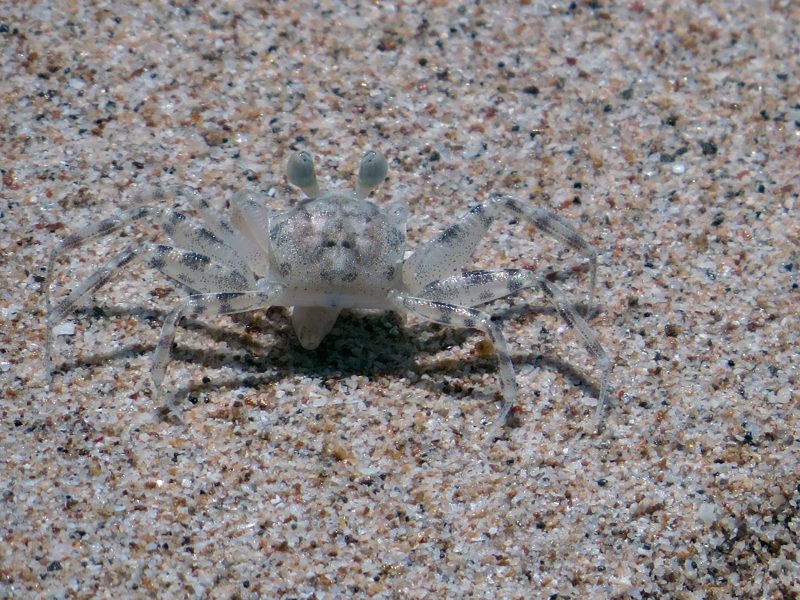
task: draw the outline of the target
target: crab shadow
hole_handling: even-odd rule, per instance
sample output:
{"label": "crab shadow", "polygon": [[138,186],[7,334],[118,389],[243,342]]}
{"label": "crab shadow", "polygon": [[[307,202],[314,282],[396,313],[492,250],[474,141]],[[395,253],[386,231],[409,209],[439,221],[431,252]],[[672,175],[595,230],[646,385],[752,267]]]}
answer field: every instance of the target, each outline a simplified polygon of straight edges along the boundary
{"label": "crab shadow", "polygon": [[[183,320],[177,342],[172,351],[171,361],[213,369],[236,366],[241,373],[229,378],[203,378],[201,382],[179,384],[174,377],[167,385],[173,389],[167,393],[181,407],[188,398],[194,401],[200,394],[224,387],[230,389],[242,388],[267,389],[274,384],[299,376],[320,379],[324,388],[328,379],[343,379],[353,376],[365,376],[372,380],[414,372],[413,385],[434,395],[444,393],[458,399],[474,395],[476,387],[463,384],[460,375],[468,368],[473,373],[496,373],[497,358],[470,352],[482,334],[472,329],[452,328],[422,321],[401,325],[395,313],[374,311],[360,312],[343,311],[332,330],[316,350],[305,350],[295,337],[286,308],[267,309],[267,318],[256,319],[251,312],[237,317],[238,327],[223,327],[203,319],[189,318]],[[593,377],[584,369],[553,356],[522,348],[511,355],[517,373],[524,364],[558,373],[574,386],[597,398],[600,390]],[[78,368],[111,364],[153,354],[156,344],[132,344],[113,351],[84,354],[77,360],[64,362],[59,370],[65,373]],[[556,313],[551,307],[527,304],[492,312],[493,318],[503,323],[513,319],[536,327],[538,317]],[[131,310],[118,307],[79,310],[97,319],[140,316],[161,323],[170,311],[161,309]],[[210,338],[224,347],[195,349],[180,342],[187,334],[201,339]],[[456,356],[440,354],[451,348],[463,348]],[[485,391],[499,397],[499,389]],[[580,312],[585,315],[585,307],[577,306]]]}

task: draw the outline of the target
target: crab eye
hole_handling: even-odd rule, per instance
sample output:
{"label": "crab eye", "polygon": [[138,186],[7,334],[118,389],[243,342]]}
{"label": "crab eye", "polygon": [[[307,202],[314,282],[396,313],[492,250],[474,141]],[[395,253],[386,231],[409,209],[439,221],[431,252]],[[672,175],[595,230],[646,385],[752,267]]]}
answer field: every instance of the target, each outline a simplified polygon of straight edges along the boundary
{"label": "crab eye", "polygon": [[386,176],[388,171],[388,166],[386,160],[380,155],[373,151],[369,151],[362,160],[356,190],[356,198],[361,199],[366,198],[372,190],[382,183]]}
{"label": "crab eye", "polygon": [[312,158],[307,152],[302,151],[294,154],[289,158],[287,169],[287,174],[291,183],[300,188],[310,197],[314,198],[318,196],[320,191],[317,182]]}
{"label": "crab eye", "polygon": [[388,170],[388,166],[384,157],[371,150],[366,154],[362,160],[359,173],[359,181],[365,187],[374,188],[381,184],[387,176]]}

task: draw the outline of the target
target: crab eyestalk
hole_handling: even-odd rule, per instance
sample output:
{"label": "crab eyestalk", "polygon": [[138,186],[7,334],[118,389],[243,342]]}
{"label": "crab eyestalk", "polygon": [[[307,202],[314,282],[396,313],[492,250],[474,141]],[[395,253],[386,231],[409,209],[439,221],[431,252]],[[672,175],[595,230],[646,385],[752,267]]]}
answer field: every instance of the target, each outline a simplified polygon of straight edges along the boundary
{"label": "crab eyestalk", "polygon": [[301,189],[309,198],[316,198],[320,196],[320,189],[316,177],[313,161],[310,155],[306,151],[302,151],[293,154],[289,159],[287,167],[287,174],[290,182]]}
{"label": "crab eyestalk", "polygon": [[388,166],[384,157],[371,150],[364,157],[361,163],[358,180],[355,193],[356,198],[361,199],[365,199],[371,191],[380,185],[386,177],[388,172]]}

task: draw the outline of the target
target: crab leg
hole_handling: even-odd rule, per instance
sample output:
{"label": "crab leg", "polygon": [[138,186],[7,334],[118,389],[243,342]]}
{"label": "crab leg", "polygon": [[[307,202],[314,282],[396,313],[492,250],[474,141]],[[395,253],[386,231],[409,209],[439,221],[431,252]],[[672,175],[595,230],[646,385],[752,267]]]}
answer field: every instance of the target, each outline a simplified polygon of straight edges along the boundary
{"label": "crab leg", "polygon": [[[610,361],[594,333],[586,321],[576,310],[559,288],[542,276],[527,270],[508,270],[476,271],[469,272],[432,283],[419,292],[419,296],[446,305],[462,305],[473,306],[506,296],[522,289],[535,287],[540,290],[585,347],[601,374],[601,382],[594,423],[598,424],[608,391],[608,381],[610,373]],[[498,421],[505,418],[509,408],[507,398]]]}
{"label": "crab leg", "polygon": [[251,283],[252,275],[246,271],[242,273],[225,264],[216,263],[204,255],[167,246],[147,243],[141,246],[130,246],[117,254],[76,288],[50,314],[47,323],[45,357],[48,368],[52,373],[52,362],[53,328],[75,311],[78,306],[84,302],[101,288],[124,268],[138,261],[145,261],[165,274],[195,290],[203,292],[227,292],[245,290],[255,285]]}
{"label": "crab leg", "polygon": [[55,263],[58,257],[68,251],[76,249],[86,244],[97,241],[121,229],[127,225],[151,213],[150,207],[141,207],[126,211],[118,215],[90,225],[68,236],[58,243],[51,252],[46,270],[44,286],[46,298],[46,309],[49,313],[51,304],[50,293]]}
{"label": "crab leg", "polygon": [[468,306],[474,306],[507,296],[527,287],[535,285],[531,278],[532,272],[525,270],[504,269],[502,270],[485,270],[467,271],[461,274],[437,281],[428,285],[419,292],[418,296],[432,300]]}
{"label": "crab leg", "polygon": [[504,208],[524,218],[535,227],[541,231],[560,241],[570,248],[585,256],[589,261],[591,266],[590,275],[590,286],[586,314],[587,318],[593,313],[595,300],[597,273],[597,252],[589,243],[585,241],[575,229],[561,217],[557,215],[536,207],[530,206],[511,198],[505,198],[495,201],[495,205],[500,205]]}
{"label": "crab leg", "polygon": [[271,284],[262,290],[235,292],[201,294],[190,296],[182,300],[179,306],[172,310],[165,320],[153,360],[152,372],[152,379],[156,389],[160,390],[166,371],[178,324],[183,317],[188,314],[218,315],[238,313],[285,303],[284,292],[284,286],[280,284]]}
{"label": "crab leg", "polygon": [[426,243],[405,261],[403,275],[408,291],[415,293],[432,282],[460,273],[463,265],[468,261],[483,236],[502,210],[507,210],[523,218],[536,228],[562,242],[587,258],[591,264],[589,302],[587,315],[592,313],[596,288],[597,253],[594,248],[585,241],[572,226],[556,215],[542,209],[530,206],[510,198],[498,198],[481,203],[434,239]]}
{"label": "crab leg", "polygon": [[478,244],[495,218],[496,211],[492,202],[484,202],[473,209],[435,238],[416,250],[403,264],[403,279],[410,294],[415,294],[429,283],[460,273],[462,268],[469,260]]}
{"label": "crab leg", "polygon": [[139,193],[132,200],[135,205],[149,204],[182,197],[188,199],[192,206],[198,213],[208,229],[227,246],[233,249],[238,256],[245,260],[252,270],[262,275],[261,268],[264,264],[264,253],[248,239],[239,232],[203,198],[201,194],[191,187],[183,185],[173,185],[168,187]]}
{"label": "crab leg", "polygon": [[513,366],[505,339],[499,327],[491,320],[491,316],[487,313],[473,308],[416,297],[398,292],[392,292],[388,298],[395,310],[410,313],[443,325],[478,329],[484,332],[494,347],[498,362],[498,375],[503,401],[503,405],[494,423],[487,434],[486,439],[490,439],[499,427],[503,425],[516,397],[517,386]]}
{"label": "crab leg", "polygon": [[[149,206],[142,206],[122,212],[118,215],[90,225],[70,235],[57,244],[50,255],[44,282],[47,310],[50,310],[50,293],[55,263],[59,256],[69,251],[99,240],[120,230],[136,221],[146,217],[153,219],[170,237],[178,246],[196,253],[214,257],[217,262],[224,264],[243,274],[249,274],[248,266],[233,249],[209,230],[190,223],[185,216],[173,210],[161,207]],[[249,275],[250,287],[254,286],[256,279]]]}

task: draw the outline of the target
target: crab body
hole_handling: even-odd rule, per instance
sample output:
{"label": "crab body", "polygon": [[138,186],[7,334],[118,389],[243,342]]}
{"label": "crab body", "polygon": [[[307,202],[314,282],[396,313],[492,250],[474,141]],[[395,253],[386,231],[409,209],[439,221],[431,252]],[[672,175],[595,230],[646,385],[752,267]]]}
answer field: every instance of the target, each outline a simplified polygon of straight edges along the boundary
{"label": "crab body", "polygon": [[[465,271],[463,267],[494,220],[505,210],[587,257],[591,264],[591,299],[595,291],[597,254],[569,224],[556,215],[506,197],[483,202],[405,259],[408,207],[401,202],[382,209],[365,199],[385,178],[388,168],[385,159],[371,151],[363,158],[354,194],[319,190],[311,157],[302,151],[291,156],[288,166],[288,179],[303,190],[308,197],[286,212],[276,214],[266,209],[266,198],[258,192],[239,192],[232,197],[230,220],[215,211],[197,191],[185,186],[173,186],[137,196],[137,207],[86,227],[62,240],[51,253],[45,280],[48,311],[53,270],[59,255],[114,233],[140,218],[151,218],[169,235],[175,246],[144,242],[127,246],[81,284],[50,312],[47,324],[46,361],[52,372],[51,352],[55,326],[133,261],[143,261],[193,290],[166,317],[153,359],[152,378],[157,391],[161,390],[179,322],[188,314],[230,314],[276,306],[293,307],[292,322],[302,347],[315,349],[329,332],[343,308],[366,308],[399,311],[445,325],[481,329],[498,356],[498,377],[503,404],[489,436],[503,423],[516,397],[517,387],[513,366],[503,333],[488,313],[474,307],[530,287],[539,290],[577,335],[602,373],[597,416],[604,405],[610,362],[592,330],[555,284],[529,270],[505,269]],[[181,213],[158,204],[179,196],[187,197],[206,226],[192,225]]]}
{"label": "crab body", "polygon": [[393,219],[373,204],[342,193],[333,192],[316,199],[307,200],[286,213],[269,217],[269,243],[270,269],[269,280],[284,285],[295,306],[317,306],[331,308],[387,308],[386,298],[390,291],[402,287],[402,262],[405,249],[406,227],[405,219]]}

